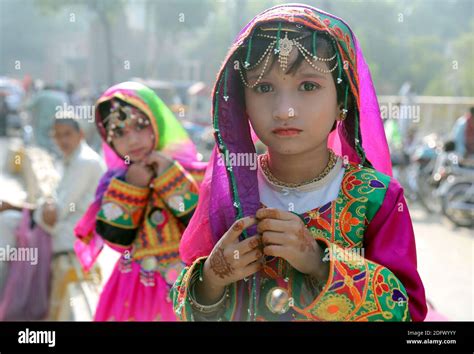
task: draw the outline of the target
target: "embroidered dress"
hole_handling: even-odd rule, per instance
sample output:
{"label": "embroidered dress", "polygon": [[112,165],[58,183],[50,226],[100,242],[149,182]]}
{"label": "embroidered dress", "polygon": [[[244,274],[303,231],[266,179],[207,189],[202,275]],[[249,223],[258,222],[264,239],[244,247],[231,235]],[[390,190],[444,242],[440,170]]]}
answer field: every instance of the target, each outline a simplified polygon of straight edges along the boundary
{"label": "embroidered dress", "polygon": [[[416,251],[412,225],[401,187],[391,176],[390,158],[377,101],[369,71],[355,36],[345,22],[335,16],[305,5],[292,4],[276,6],[256,16],[241,32],[231,48],[218,76],[213,95],[213,119],[217,144],[200,190],[199,205],[180,243],[180,254],[187,265],[175,284],[172,293],[175,312],[181,320],[311,320],[334,321],[422,321],[427,313],[424,289],[416,268]],[[235,67],[235,54],[240,46],[250,42],[255,29],[269,22],[305,26],[319,35],[323,33],[333,38],[340,69],[337,84],[343,83],[354,99],[349,116],[343,121],[338,121],[335,129],[329,136],[328,145],[344,162],[342,172],[336,168],[319,188],[325,192],[315,190],[297,191],[300,195],[294,209],[324,251],[324,260],[329,261],[329,275],[326,283],[321,283],[301,273],[279,258],[268,259],[264,268],[248,278],[229,285],[221,307],[212,314],[192,304],[192,285],[214,246],[235,220],[247,216],[253,216],[262,205],[288,210],[287,199],[264,188],[258,172],[248,166],[232,166],[223,162],[220,154],[256,153],[242,95],[242,81]],[[255,229],[248,229],[241,239],[255,234]]]}
{"label": "embroidered dress", "polygon": [[[108,145],[104,145],[109,170],[102,179],[97,189],[96,200],[76,227],[75,231],[78,238],[75,249],[84,268],[89,269],[97,257],[104,242],[123,253],[101,295],[95,316],[95,321],[145,321],[158,320],[171,321],[175,319],[169,295],[170,289],[183,267],[179,254],[179,240],[196,206],[198,197],[198,184],[202,179],[205,165],[197,162],[195,149],[185,132],[168,109],[151,90],[137,83],[122,83],[107,90],[99,100],[97,105],[118,98],[138,108],[148,116],[156,136],[156,149],[167,153],[173,157],[174,161],[162,174],[153,179],[149,187],[141,188],[125,182],[127,167]],[[102,138],[106,136],[101,117],[97,110],[96,119]]]}

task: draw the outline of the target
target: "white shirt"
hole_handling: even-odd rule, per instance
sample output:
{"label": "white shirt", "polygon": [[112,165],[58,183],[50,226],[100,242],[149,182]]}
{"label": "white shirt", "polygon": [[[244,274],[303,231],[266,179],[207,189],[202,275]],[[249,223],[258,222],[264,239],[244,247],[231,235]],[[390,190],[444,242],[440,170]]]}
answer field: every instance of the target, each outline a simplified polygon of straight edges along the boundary
{"label": "white shirt", "polygon": [[260,198],[261,203],[268,207],[291,211],[301,214],[326,204],[336,199],[340,189],[345,169],[340,158],[338,158],[334,167],[325,177],[318,181],[295,188],[281,187],[276,185],[267,179],[259,164],[257,173]]}
{"label": "white shirt", "polygon": [[51,235],[53,239],[53,252],[72,251],[75,239],[73,228],[86,211],[89,205],[94,199],[96,189],[100,179],[105,171],[105,166],[100,156],[83,141],[82,141],[77,149],[69,156],[63,160],[63,169],[61,179],[56,191],[55,200],[57,211],[57,222],[52,228],[42,221],[42,206],[36,209],[33,216],[35,222]]}

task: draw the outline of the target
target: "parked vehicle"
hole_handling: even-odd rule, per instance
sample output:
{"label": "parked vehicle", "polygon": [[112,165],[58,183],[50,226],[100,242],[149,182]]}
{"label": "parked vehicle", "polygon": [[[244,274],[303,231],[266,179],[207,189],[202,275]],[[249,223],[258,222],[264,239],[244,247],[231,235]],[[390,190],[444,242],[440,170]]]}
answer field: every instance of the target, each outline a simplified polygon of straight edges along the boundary
{"label": "parked vehicle", "polygon": [[448,219],[456,225],[462,227],[468,227],[472,228],[474,225],[474,163],[463,160],[459,161],[457,156],[453,154],[448,159],[450,165],[449,170],[449,174],[439,188],[439,193],[441,200],[442,212]]}
{"label": "parked vehicle", "polygon": [[422,139],[422,143],[415,150],[411,158],[413,175],[411,179],[414,184],[413,188],[416,194],[416,199],[425,210],[430,213],[441,213],[441,203],[438,195],[436,191],[439,186],[440,180],[436,181],[434,177],[435,173],[440,163],[439,159],[443,149],[443,145],[438,136],[434,134],[430,134]]}

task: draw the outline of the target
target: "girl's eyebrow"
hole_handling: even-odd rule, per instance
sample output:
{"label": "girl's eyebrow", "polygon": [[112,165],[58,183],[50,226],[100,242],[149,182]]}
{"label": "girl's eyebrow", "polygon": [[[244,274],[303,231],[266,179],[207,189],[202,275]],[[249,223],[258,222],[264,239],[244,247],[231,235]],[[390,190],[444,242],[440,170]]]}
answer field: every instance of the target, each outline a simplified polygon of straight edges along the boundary
{"label": "girl's eyebrow", "polygon": [[[292,76],[300,78],[307,78],[322,79],[326,81],[327,77],[323,75],[316,72],[306,71],[299,71],[292,75]],[[256,72],[257,73],[247,74],[247,79],[250,81],[256,80],[259,76],[260,73]],[[268,72],[263,75],[261,79],[268,79],[270,75],[271,77],[271,73]]]}
{"label": "girl's eyebrow", "polygon": [[299,77],[312,78],[322,79],[326,80],[326,76],[319,74],[315,72],[299,72],[297,76]]}

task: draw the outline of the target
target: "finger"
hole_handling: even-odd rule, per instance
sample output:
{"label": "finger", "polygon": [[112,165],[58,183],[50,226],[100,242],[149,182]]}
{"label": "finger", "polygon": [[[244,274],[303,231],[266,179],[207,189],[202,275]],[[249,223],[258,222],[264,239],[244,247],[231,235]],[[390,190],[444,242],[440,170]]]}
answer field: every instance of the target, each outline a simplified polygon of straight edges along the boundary
{"label": "finger", "polygon": [[139,171],[144,169],[145,167],[145,163],[144,165],[143,161],[136,161],[130,165],[128,170],[131,171]]}
{"label": "finger", "polygon": [[270,219],[289,220],[292,220],[299,219],[299,217],[293,213],[279,209],[273,208],[262,208],[256,211],[256,218],[260,220],[261,219],[269,218]]}
{"label": "finger", "polygon": [[239,243],[237,248],[236,249],[243,255],[261,246],[261,235],[256,235],[246,239]]}
{"label": "finger", "polygon": [[250,217],[246,217],[236,220],[234,223],[229,229],[224,236],[223,243],[224,244],[229,244],[233,242],[237,242],[238,238],[243,231],[244,230],[249,227],[256,224],[256,220],[254,217],[248,216]]}
{"label": "finger", "polygon": [[275,219],[267,219],[267,218],[257,222],[257,231],[260,235],[267,231],[281,232],[290,231],[289,227],[292,225],[288,225],[288,221],[279,220]]}
{"label": "finger", "polygon": [[139,167],[144,170],[151,170],[152,168],[152,164],[153,166],[154,162],[152,163],[147,163],[146,160],[142,160],[144,161],[140,161],[140,163]]}
{"label": "finger", "polygon": [[259,260],[255,261],[256,262],[251,263],[244,268],[243,267],[242,274],[243,275],[242,279],[247,277],[258,272],[259,271],[263,268],[263,262]]}
{"label": "finger", "polygon": [[147,164],[143,161],[142,161],[139,166],[140,171],[150,174],[154,173],[155,170],[154,169],[152,166],[152,165]]}
{"label": "finger", "polygon": [[264,247],[268,245],[282,245],[286,244],[290,241],[289,236],[289,235],[279,232],[267,231],[262,234],[262,240]]}
{"label": "finger", "polygon": [[280,245],[268,245],[270,246],[265,246],[263,250],[264,255],[269,256],[277,257],[286,258],[285,255],[286,257],[285,247],[284,247]]}
{"label": "finger", "polygon": [[144,160],[143,160],[145,164],[148,164],[159,163],[159,158],[156,154],[155,152],[151,152],[148,156],[146,156]]}
{"label": "finger", "polygon": [[240,258],[238,260],[238,264],[244,267],[260,259],[263,255],[262,251],[257,249],[240,256]]}
{"label": "finger", "polygon": [[144,163],[146,163],[146,167],[153,170],[153,172],[157,172],[159,168],[160,164],[158,163],[160,162],[154,161],[149,160]]}
{"label": "finger", "polygon": [[163,161],[163,160],[172,161],[172,158],[166,154],[162,152],[157,151],[153,151],[144,159],[149,163],[153,163],[151,162],[159,163]]}

